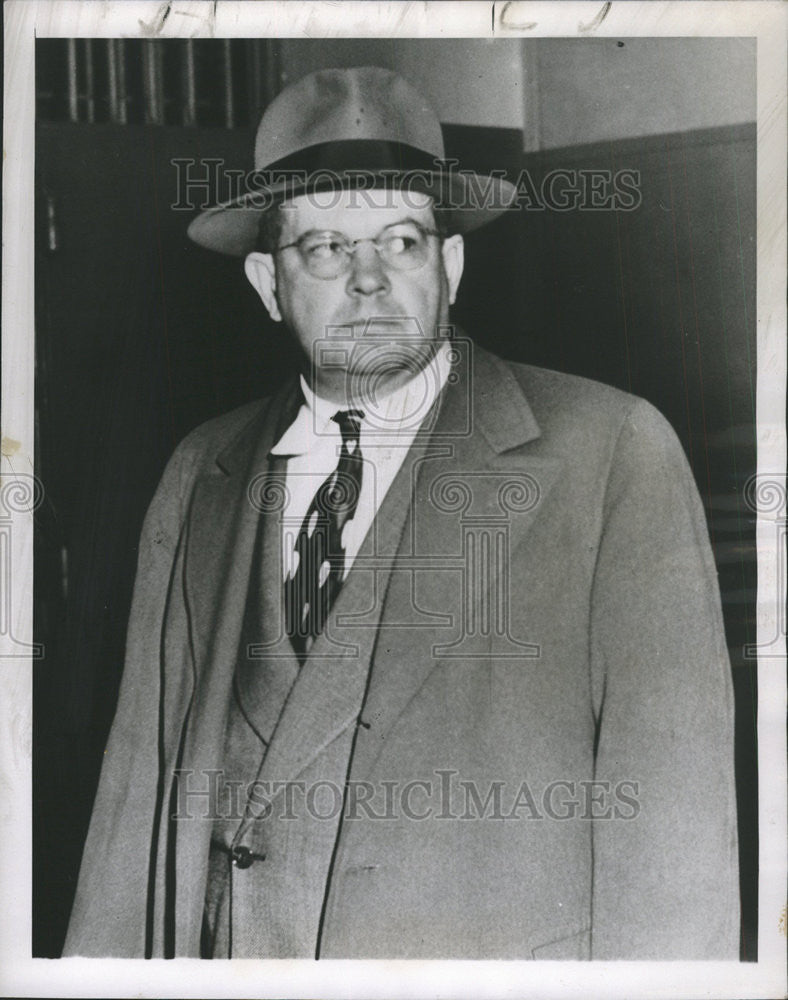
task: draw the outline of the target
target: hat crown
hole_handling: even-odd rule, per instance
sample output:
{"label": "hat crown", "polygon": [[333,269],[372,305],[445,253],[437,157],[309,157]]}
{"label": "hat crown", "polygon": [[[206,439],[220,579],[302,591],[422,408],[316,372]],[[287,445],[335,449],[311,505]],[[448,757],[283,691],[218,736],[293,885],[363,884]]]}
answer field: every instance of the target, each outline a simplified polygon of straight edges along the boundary
{"label": "hat crown", "polygon": [[313,145],[346,140],[378,140],[402,143],[422,150],[438,160],[444,157],[443,136],[438,118],[423,96],[395,72],[378,67],[355,67],[344,69],[325,69],[310,74],[283,90],[266,109],[257,132],[255,146],[255,170],[264,170],[280,160]]}
{"label": "hat crown", "polygon": [[516,188],[503,178],[452,170],[453,161],[446,163],[440,121],[423,96],[396,73],[378,66],[318,70],[284,89],[267,107],[257,131],[255,145],[255,183],[253,188],[232,200],[205,210],[190,222],[188,234],[196,244],[234,256],[243,256],[257,248],[260,218],[274,205],[321,185],[350,184],[373,176],[383,185],[403,186],[430,195],[440,207],[451,207],[454,232],[469,232],[501,214],[515,200]]}

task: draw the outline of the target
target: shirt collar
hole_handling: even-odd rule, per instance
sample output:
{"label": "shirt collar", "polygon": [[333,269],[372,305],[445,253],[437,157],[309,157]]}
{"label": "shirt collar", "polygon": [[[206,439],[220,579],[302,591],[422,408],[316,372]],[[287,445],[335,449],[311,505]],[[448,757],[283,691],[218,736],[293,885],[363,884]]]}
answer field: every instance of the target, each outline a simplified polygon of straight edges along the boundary
{"label": "shirt collar", "polygon": [[[398,436],[414,436],[446,382],[451,368],[449,343],[445,340],[427,366],[392,392],[375,399],[375,412],[366,413],[361,423],[362,438],[382,443]],[[341,436],[339,426],[331,419],[341,408],[335,403],[315,394],[301,374],[300,380],[304,401],[294,421],[271,449],[271,454],[292,456],[306,454],[322,442],[334,445]]]}

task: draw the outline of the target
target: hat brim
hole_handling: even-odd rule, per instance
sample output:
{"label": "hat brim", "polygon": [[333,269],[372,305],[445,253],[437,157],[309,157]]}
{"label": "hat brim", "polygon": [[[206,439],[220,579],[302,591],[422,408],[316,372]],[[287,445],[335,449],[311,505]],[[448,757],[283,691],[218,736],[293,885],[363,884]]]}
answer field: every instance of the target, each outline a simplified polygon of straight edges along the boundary
{"label": "hat brim", "polygon": [[412,171],[401,174],[354,171],[333,175],[331,181],[323,180],[296,182],[284,180],[261,186],[255,190],[204,211],[191,222],[187,231],[189,238],[202,247],[236,257],[243,257],[258,248],[260,218],[273,207],[299,195],[315,193],[317,205],[332,205],[331,194],[345,190],[380,188],[397,189],[406,193],[417,192],[432,196],[436,208],[451,213],[451,232],[464,234],[479,228],[500,216],[514,205],[517,191],[510,182],[501,177],[475,174],[467,171]]}

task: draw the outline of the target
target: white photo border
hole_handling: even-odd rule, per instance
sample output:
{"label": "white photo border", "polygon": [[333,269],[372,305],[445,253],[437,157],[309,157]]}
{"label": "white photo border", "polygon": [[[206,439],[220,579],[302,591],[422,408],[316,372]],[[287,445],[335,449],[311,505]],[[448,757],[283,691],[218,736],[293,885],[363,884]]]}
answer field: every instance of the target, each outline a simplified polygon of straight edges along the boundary
{"label": "white photo border", "polygon": [[[344,3],[257,0],[208,2],[78,2],[74,0],[10,0],[5,6],[2,328],[2,482],[32,475],[34,431],[34,210],[35,38],[50,37],[529,37],[591,37],[745,36],[757,38],[757,439],[759,476],[782,485],[782,524],[785,518],[786,278],[786,6],[772,0],[660,2],[512,2]],[[197,960],[35,959],[31,957],[32,659],[13,655],[21,642],[32,642],[33,518],[22,507],[6,537],[2,568],[14,566],[8,614],[0,638],[0,784],[2,788],[0,874],[0,996],[274,997],[629,997],[765,997],[783,995],[786,981],[786,688],[784,619],[781,614],[786,556],[775,530],[775,511],[758,511],[758,645],[779,642],[758,662],[759,858],[759,935],[757,963],[666,962],[338,961],[261,961],[204,962]]]}

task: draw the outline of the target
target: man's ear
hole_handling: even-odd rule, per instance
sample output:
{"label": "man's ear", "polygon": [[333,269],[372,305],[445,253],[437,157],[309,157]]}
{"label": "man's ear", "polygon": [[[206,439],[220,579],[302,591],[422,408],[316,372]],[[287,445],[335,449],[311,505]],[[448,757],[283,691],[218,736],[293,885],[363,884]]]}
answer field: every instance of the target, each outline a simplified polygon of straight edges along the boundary
{"label": "man's ear", "polygon": [[245,272],[248,279],[260,297],[271,317],[275,321],[281,321],[282,318],[276,297],[276,274],[274,260],[272,255],[257,251],[252,251],[245,259]]}
{"label": "man's ear", "polygon": [[442,246],[443,263],[448,283],[449,293],[449,304],[454,304],[457,291],[464,268],[464,242],[462,236],[457,233],[444,239]]}

